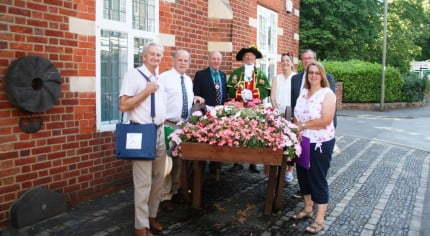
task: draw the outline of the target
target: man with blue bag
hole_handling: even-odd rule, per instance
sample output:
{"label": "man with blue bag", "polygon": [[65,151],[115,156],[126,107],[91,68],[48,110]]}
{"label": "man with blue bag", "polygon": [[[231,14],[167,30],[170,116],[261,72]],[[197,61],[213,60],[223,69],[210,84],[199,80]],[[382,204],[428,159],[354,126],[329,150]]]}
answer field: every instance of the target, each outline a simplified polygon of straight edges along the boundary
{"label": "man with blue bag", "polygon": [[144,46],[142,53],[143,66],[129,70],[123,78],[120,93],[120,108],[121,112],[126,112],[131,124],[145,124],[154,123],[156,127],[156,155],[154,160],[132,160],[132,165],[134,189],[135,221],[135,235],[142,236],[152,235],[149,229],[155,232],[159,232],[163,229],[161,224],[156,220],[164,178],[166,155],[164,136],[163,124],[165,120],[166,100],[166,96],[161,84],[158,83],[158,68],[162,58],[164,50],[162,46],[154,42],[150,42]]}

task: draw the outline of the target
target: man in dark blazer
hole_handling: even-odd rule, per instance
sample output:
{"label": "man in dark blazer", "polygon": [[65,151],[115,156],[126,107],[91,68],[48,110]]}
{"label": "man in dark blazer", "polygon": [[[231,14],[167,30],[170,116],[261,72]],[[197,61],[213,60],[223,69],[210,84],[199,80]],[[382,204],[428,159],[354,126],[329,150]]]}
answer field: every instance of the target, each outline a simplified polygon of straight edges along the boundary
{"label": "man in dark blazer", "polygon": [[[209,53],[209,67],[205,69],[196,72],[193,82],[193,87],[194,95],[199,96],[204,98],[206,105],[211,106],[222,105],[228,100],[227,89],[226,74],[220,70],[222,62],[222,55],[219,51],[214,51]],[[209,162],[209,168],[210,172],[219,176],[221,164],[220,162]]]}
{"label": "man in dark blazer", "polygon": [[195,75],[193,83],[193,87],[194,95],[202,97],[205,99],[205,103],[210,106],[223,105],[227,100],[226,74],[220,70],[221,65],[222,61],[222,55],[219,51],[214,51],[209,54],[209,67],[203,70],[197,71]]}
{"label": "man in dark blazer", "polygon": [[[306,69],[310,63],[315,62],[317,59],[316,53],[312,50],[311,49],[307,49],[301,53],[300,59],[301,59],[303,67],[305,71],[302,72],[297,74],[292,77],[291,86],[291,101],[292,117],[294,117],[294,110],[298,96],[300,95],[300,92],[303,87],[306,74],[305,73]],[[333,76],[327,72],[326,76],[330,85],[330,87],[335,94],[336,94],[336,90],[335,83]],[[337,117],[335,113],[334,121],[334,125],[336,128],[337,122]]]}

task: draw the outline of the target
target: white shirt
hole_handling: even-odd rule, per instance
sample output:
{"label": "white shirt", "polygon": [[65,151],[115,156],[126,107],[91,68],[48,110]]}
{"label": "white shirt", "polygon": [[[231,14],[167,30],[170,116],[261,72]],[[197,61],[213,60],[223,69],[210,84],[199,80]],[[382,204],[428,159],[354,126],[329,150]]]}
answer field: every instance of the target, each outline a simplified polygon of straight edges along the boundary
{"label": "white shirt", "polygon": [[248,82],[252,80],[253,79],[252,75],[253,77],[254,67],[255,69],[254,65],[250,65],[246,64],[244,66],[244,80]]}
{"label": "white shirt", "polygon": [[[124,76],[122,82],[119,97],[124,96],[128,96],[132,97],[136,95],[142,91],[146,88],[147,80],[136,70],[138,69],[142,72],[147,76],[148,76],[151,82],[158,81],[157,75],[153,75],[146,67],[147,66],[142,65],[141,67],[132,69],[127,72]],[[142,124],[148,123],[152,123],[151,110],[151,96],[148,96],[146,99],[133,109],[128,111],[127,114],[129,120]],[[159,88],[155,93],[155,113],[154,122],[158,125],[163,124],[165,120],[166,102],[166,97],[164,89],[159,82]]]}
{"label": "white shirt", "polygon": [[276,87],[275,96],[278,109],[281,112],[285,112],[285,110],[287,106],[291,106],[291,78],[297,73],[293,72],[288,76],[290,77],[286,78],[285,78],[283,74],[278,74],[275,79],[276,81]]}
{"label": "white shirt", "polygon": [[[163,73],[159,75],[160,80],[160,84],[163,84],[166,94],[167,99],[166,116],[166,120],[173,122],[178,122],[182,120],[181,116],[182,110],[183,99],[182,98],[182,90],[180,74],[173,68],[172,69]],[[191,78],[184,73],[184,80],[187,93],[188,111],[189,115],[192,107],[194,95],[193,90],[193,83]]]}

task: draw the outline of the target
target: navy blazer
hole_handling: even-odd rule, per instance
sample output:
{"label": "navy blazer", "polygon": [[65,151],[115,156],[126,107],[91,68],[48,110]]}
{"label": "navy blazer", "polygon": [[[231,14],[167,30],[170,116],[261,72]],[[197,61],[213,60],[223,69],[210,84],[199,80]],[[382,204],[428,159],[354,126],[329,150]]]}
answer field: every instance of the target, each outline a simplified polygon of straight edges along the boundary
{"label": "navy blazer", "polygon": [[223,105],[227,100],[227,89],[226,74],[219,69],[219,74],[221,79],[222,93],[222,99],[220,104],[216,104],[216,94],[215,85],[211,74],[209,66],[208,68],[196,72],[193,82],[193,87],[194,95],[202,97],[205,99],[205,103],[210,106]]}
{"label": "navy blazer", "polygon": [[[291,103],[292,115],[294,118],[294,110],[297,100],[297,99],[300,94],[301,86],[303,78],[304,72],[302,72],[293,76],[291,82]],[[327,73],[326,72],[326,76],[328,80],[331,89],[336,95],[336,87],[334,79],[332,75]],[[336,128],[337,124],[337,116],[335,111],[334,121],[334,125]]]}

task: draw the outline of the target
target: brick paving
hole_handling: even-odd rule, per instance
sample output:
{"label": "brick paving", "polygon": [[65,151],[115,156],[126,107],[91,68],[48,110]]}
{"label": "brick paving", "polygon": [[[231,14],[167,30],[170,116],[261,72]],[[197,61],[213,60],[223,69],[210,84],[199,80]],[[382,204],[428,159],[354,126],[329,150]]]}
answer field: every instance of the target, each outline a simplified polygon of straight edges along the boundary
{"label": "brick paving", "polygon": [[[425,194],[427,190],[430,159],[430,152],[364,138],[343,135],[337,137],[338,149],[334,155],[328,178],[330,189],[330,203],[327,215],[324,235],[420,235],[423,215]],[[159,212],[159,219],[166,228],[160,235],[307,235],[304,230],[311,220],[291,220],[292,214],[303,207],[302,201],[291,196],[299,189],[296,181],[285,187],[281,210],[268,216],[263,215],[265,193],[267,185],[267,177],[263,174],[251,174],[246,168],[238,173],[228,173],[229,164],[224,164],[222,177],[217,182],[213,175],[206,173],[204,182],[201,209],[193,209],[190,205],[176,204],[174,213]],[[0,233],[0,235],[35,235],[39,236],[52,235],[133,235],[133,202],[132,189],[130,188],[71,208],[67,213],[55,218],[21,230],[8,229]]]}

